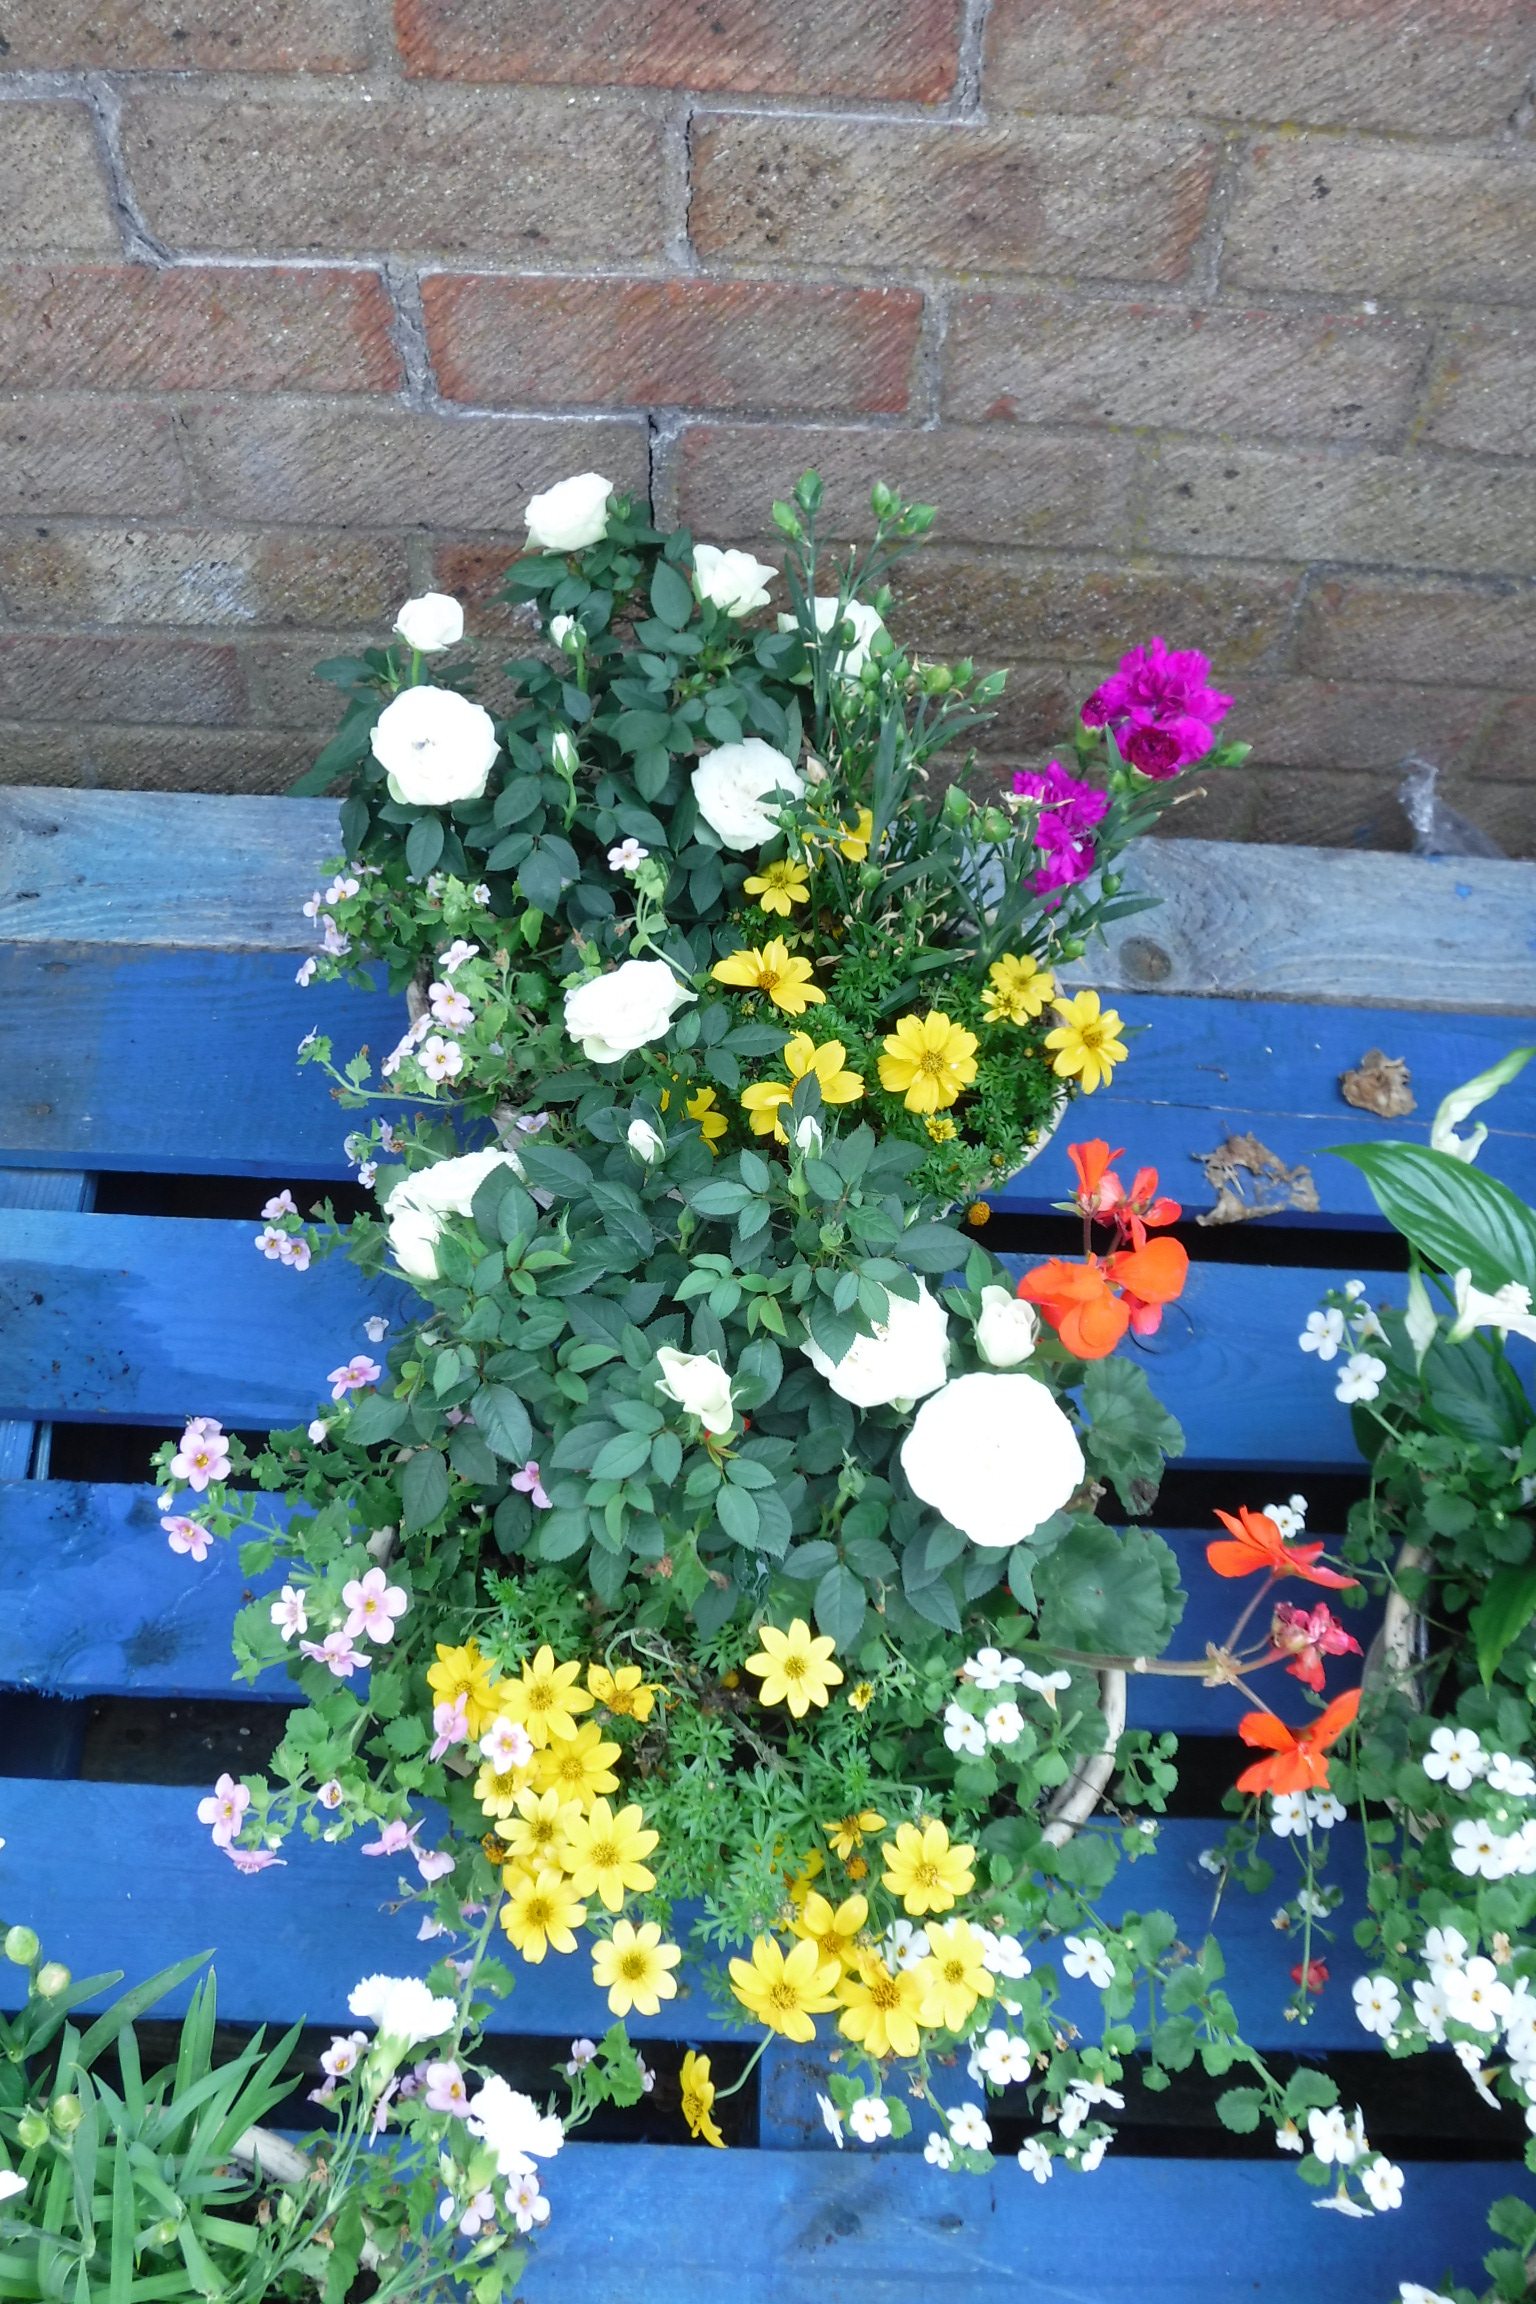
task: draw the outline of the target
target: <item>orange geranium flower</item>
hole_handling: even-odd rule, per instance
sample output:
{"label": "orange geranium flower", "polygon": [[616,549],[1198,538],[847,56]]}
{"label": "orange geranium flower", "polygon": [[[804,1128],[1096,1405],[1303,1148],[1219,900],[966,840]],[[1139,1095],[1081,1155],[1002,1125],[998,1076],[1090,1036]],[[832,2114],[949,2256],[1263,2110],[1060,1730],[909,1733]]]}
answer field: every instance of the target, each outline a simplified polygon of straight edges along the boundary
{"label": "orange geranium flower", "polygon": [[1336,1589],[1354,1587],[1359,1580],[1315,1565],[1326,1548],[1320,1541],[1287,1546],[1275,1521],[1265,1514],[1240,1507],[1237,1518],[1218,1510],[1214,1515],[1230,1533],[1231,1540],[1215,1539],[1207,1547],[1208,1564],[1223,1578],[1238,1578],[1261,1570],[1272,1576],[1296,1576],[1315,1584]]}
{"label": "orange geranium flower", "polygon": [[1123,1148],[1111,1149],[1104,1140],[1096,1139],[1066,1147],[1078,1178],[1077,1205],[1084,1214],[1106,1214],[1125,1197],[1120,1180],[1111,1172],[1106,1176],[1110,1162],[1122,1156]]}
{"label": "orange geranium flower", "polygon": [[1267,1748],[1269,1756],[1248,1767],[1237,1780],[1238,1791],[1284,1793],[1326,1788],[1328,1780],[1327,1751],[1357,1716],[1361,1691],[1355,1688],[1334,1699],[1316,1719],[1298,1734],[1271,1712],[1257,1711],[1246,1714],[1239,1723],[1239,1734],[1247,1745]]}
{"label": "orange geranium flower", "polygon": [[1186,1251],[1175,1241],[1159,1240],[1140,1250],[1116,1252],[1101,1262],[1093,1253],[1080,1264],[1055,1258],[1023,1275],[1016,1294],[1035,1304],[1074,1356],[1088,1361],[1108,1356],[1130,1328],[1143,1335],[1156,1329],[1164,1304],[1179,1296],[1189,1266]]}
{"label": "orange geranium flower", "polygon": [[1154,1333],[1160,1324],[1163,1307],[1181,1294],[1188,1272],[1188,1253],[1178,1241],[1161,1238],[1134,1249],[1117,1251],[1106,1260],[1106,1270],[1120,1289],[1128,1309],[1130,1327],[1139,1335]]}

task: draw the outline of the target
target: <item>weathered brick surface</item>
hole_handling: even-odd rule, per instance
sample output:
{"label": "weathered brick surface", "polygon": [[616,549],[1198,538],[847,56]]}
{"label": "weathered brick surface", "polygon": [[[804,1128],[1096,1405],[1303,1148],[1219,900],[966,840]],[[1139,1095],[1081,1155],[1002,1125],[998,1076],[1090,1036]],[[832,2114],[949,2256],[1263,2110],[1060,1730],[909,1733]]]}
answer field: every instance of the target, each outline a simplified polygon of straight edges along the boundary
{"label": "weathered brick surface", "polygon": [[282,732],[215,728],[109,726],[0,722],[0,785],[68,785],[94,788],[182,790],[196,792],[284,792],[312,762],[317,748],[313,736],[303,731]]}
{"label": "weathered brick surface", "polygon": [[385,635],[391,617],[380,632],[305,632],[282,636],[260,635],[244,644],[240,652],[246,687],[248,719],[257,726],[318,731],[321,739],[339,722],[343,700],[336,689],[314,677],[314,664],[333,657],[357,653],[360,645]]}
{"label": "weathered brick surface", "polygon": [[645,492],[648,443],[642,422],[618,419],[590,423],[484,418],[448,422],[407,412],[307,407],[303,403],[246,401],[208,404],[194,409],[185,420],[186,449],[204,509],[226,519],[404,530],[503,530],[520,525],[526,500],[565,476],[585,470],[602,472],[620,488]]}
{"label": "weathered brick surface", "polygon": [[20,624],[139,624],[246,628],[273,625],[320,628],[337,624],[386,631],[411,588],[404,543],[392,537],[300,531],[221,530],[52,522],[44,525],[16,522],[0,528],[0,606],[9,620]]}
{"label": "weathered brick surface", "polygon": [[778,267],[807,265],[934,269],[963,275],[1033,273],[1168,282],[1181,280],[1205,217],[1214,166],[1215,146],[1200,131],[1025,121],[1006,127],[896,125],[800,116],[759,117],[704,115],[694,130],[695,177],[689,230],[701,253],[720,261]]}
{"label": "weathered brick surface", "polygon": [[[1480,785],[1485,780],[1515,783],[1524,787],[1523,796],[1526,806],[1536,812],[1536,786],[1532,772],[1536,762],[1536,697],[1529,695],[1513,698],[1496,713],[1485,730],[1473,764],[1473,773]],[[1480,788],[1474,818],[1482,823],[1485,802]],[[1530,659],[1526,659],[1526,678],[1530,678]]]}
{"label": "weathered brick surface", "polygon": [[567,0],[556,9],[543,0],[395,0],[396,37],[408,73],[471,81],[683,87],[714,92],[938,102],[950,94],[957,79],[959,0],[738,0]]}
{"label": "weathered brick surface", "polygon": [[1493,709],[1486,691],[1475,687],[1415,686],[1406,682],[1353,683],[1289,678],[1243,681],[1236,733],[1253,745],[1252,762],[1257,767],[1393,771],[1409,752],[1421,751],[1447,768],[1466,762]]}
{"label": "weathered brick surface", "polygon": [[1025,439],[994,426],[918,432],[698,425],[686,428],[681,445],[679,516],[701,537],[747,543],[766,542],[769,503],[787,496],[800,472],[814,465],[827,489],[819,527],[826,538],[865,535],[873,529],[868,491],[881,478],[908,496],[941,506],[940,535],[961,541],[1008,544],[1077,544],[1115,530],[1125,515],[1135,453],[1132,443],[1103,435],[1033,433]]}
{"label": "weathered brick surface", "polygon": [[235,649],[230,645],[160,637],[25,634],[0,636],[0,719],[100,722],[157,722],[190,725],[238,722],[244,715],[244,688]]}
{"label": "weathered brick surface", "polygon": [[319,255],[398,250],[440,260],[473,257],[522,264],[621,262],[659,256],[665,236],[659,118],[641,99],[606,93],[412,87],[386,98],[322,83],[258,93],[179,90],[130,96],[122,121],[125,154],[151,227],[167,243],[186,250]]}
{"label": "weathered brick surface", "polygon": [[512,279],[437,274],[421,284],[429,339],[441,389],[454,400],[489,406],[551,405],[666,406],[748,412],[900,414],[907,409],[923,299],[919,292],[700,280]]}
{"label": "weathered brick surface", "polygon": [[517,528],[498,538],[434,543],[430,577],[433,588],[449,592],[464,603],[467,631],[473,636],[486,636],[533,645],[537,639],[537,617],[526,603],[514,607],[499,598],[511,562],[527,545],[523,532]]}
{"label": "weathered brick surface", "polygon": [[0,0],[0,69],[142,69],[337,72],[363,68],[369,61],[364,0],[199,0],[191,7],[183,0]]}
{"label": "weathered brick surface", "polygon": [[1409,418],[1430,334],[1427,322],[1348,311],[1317,313],[1003,292],[959,297],[952,308],[944,352],[942,413],[954,419],[1165,426],[1190,431],[1394,442]]}
{"label": "weathered brick surface", "polygon": [[180,511],[189,498],[170,411],[142,403],[58,398],[0,399],[0,503],[9,514],[143,516]]}
{"label": "weathered brick surface", "polygon": [[1327,678],[1485,684],[1492,688],[1524,685],[1536,674],[1536,594],[1526,585],[1476,585],[1360,575],[1319,580],[1309,591],[1297,629],[1297,668]]}
{"label": "weathered brick surface", "polygon": [[994,0],[986,33],[983,93],[987,104],[1029,111],[1115,113],[1127,116],[1198,114],[1239,121],[1313,123],[1449,135],[1479,135],[1498,130],[1516,107],[1536,65],[1536,10],[1528,0],[1438,0],[1408,7],[1401,0],[1133,0]]}
{"label": "weathered brick surface", "polygon": [[1256,146],[1238,194],[1226,238],[1222,278],[1233,286],[1338,294],[1523,304],[1536,301],[1536,152],[1522,145],[1498,152],[1421,150],[1395,142],[1348,144],[1306,137]]}
{"label": "weathered brick surface", "polygon": [[1420,439],[1448,448],[1529,458],[1536,441],[1536,328],[1518,322],[1502,327],[1487,323],[1454,335],[1437,363],[1419,432]]}
{"label": "weathered brick surface", "polygon": [[892,578],[898,626],[932,652],[951,659],[968,653],[986,664],[1021,654],[1082,666],[1082,697],[1133,639],[1156,632],[1174,646],[1198,645],[1212,657],[1219,677],[1247,678],[1279,655],[1289,631],[1299,580],[1293,572],[1134,563],[1111,557],[970,555],[935,547],[906,559]]}
{"label": "weathered brick surface", "polygon": [[219,389],[391,392],[403,381],[400,361],[390,336],[391,308],[376,273],[313,269],[207,267],[157,270],[141,265],[58,265],[33,262],[0,266],[0,384],[32,389],[184,390]]}
{"label": "weathered brick surface", "polygon": [[1536,472],[1435,457],[1359,456],[1350,453],[1176,443],[1160,451],[1151,478],[1138,538],[1150,551],[1380,564],[1518,575],[1529,569],[1532,525],[1536,518]]}
{"label": "weathered brick surface", "polygon": [[0,103],[0,257],[43,254],[63,256],[117,255],[121,244],[88,110],[79,102]]}

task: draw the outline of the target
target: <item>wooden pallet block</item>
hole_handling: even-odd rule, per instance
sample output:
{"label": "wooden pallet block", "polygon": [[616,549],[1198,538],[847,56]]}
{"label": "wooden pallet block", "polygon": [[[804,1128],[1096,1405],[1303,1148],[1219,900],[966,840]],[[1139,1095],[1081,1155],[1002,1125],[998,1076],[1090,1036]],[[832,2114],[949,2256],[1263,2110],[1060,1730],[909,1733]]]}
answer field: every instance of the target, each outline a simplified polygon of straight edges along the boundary
{"label": "wooden pallet block", "polygon": [[[200,1567],[168,1553],[148,1486],[47,1478],[52,1423],[171,1425],[201,1410],[238,1429],[308,1419],[326,1368],[356,1349],[366,1311],[398,1317],[406,1291],[334,1261],[303,1276],[255,1257],[250,1241],[265,1188],[346,1176],[343,1117],[293,1050],[311,1028],[381,1048],[399,1029],[387,992],[296,986],[293,967],[310,940],[299,906],[337,838],[333,803],[44,791],[0,794],[0,1686],[49,1698],[194,1702],[231,1694],[228,1625],[245,1585],[228,1547]],[[1512,1045],[1536,1003],[1536,868],[1159,841],[1132,851],[1129,877],[1164,906],[1123,926],[1082,977],[1110,995],[1139,1035],[1113,1089],[1075,1112],[1072,1135],[1106,1134],[1198,1213],[1214,1197],[1196,1160],[1236,1132],[1311,1170],[1319,1206],[1277,1219],[1316,1241],[1307,1265],[1203,1262],[1146,1353],[1153,1386],[1186,1427],[1189,1465],[1230,1475],[1232,1501],[1255,1502],[1357,1466],[1346,1415],[1294,1338],[1323,1288],[1349,1275],[1336,1254],[1376,1225],[1358,1176],[1325,1146],[1424,1131],[1442,1093]],[[757,2151],[573,2145],[551,2184],[557,2215],[522,2284],[527,2304],[688,2304],[728,2292],[746,2304],[886,2304],[942,2293],[960,2304],[1003,2293],[1104,2304],[1389,2297],[1400,2279],[1475,2278],[1488,2203],[1519,2180],[1507,2162],[1413,2163],[1405,2209],[1364,2223],[1317,2215],[1286,2163],[1111,2156],[1085,2192],[1068,2176],[1041,2189],[1005,2161],[986,2181],[948,2179],[905,2152],[835,2153],[814,2109],[815,2058],[778,2043],[762,2068]],[[290,1845],[287,1866],[248,1880],[212,1860],[188,1786],[12,1776],[1,1785],[0,1913],[28,1918],[71,1966],[145,1972],[204,1944],[217,1945],[222,2012],[232,2020],[338,2022],[358,1973],[413,1964],[409,1924],[387,1909],[394,1882],[356,1849]],[[1324,1995],[1303,2042],[1283,2020],[1291,1952],[1261,1901],[1228,1895],[1218,1919],[1235,2000],[1256,2043],[1319,2053],[1366,2048],[1344,1989]],[[1209,1926],[1212,1884],[1197,1859],[1222,1826],[1193,1817],[1164,1824],[1155,1854],[1120,1872],[1105,1910],[1166,1905],[1192,1940]],[[251,1223],[95,1214],[93,1178],[111,1172],[251,1178]],[[606,2014],[582,1961],[525,1971],[499,2022],[534,2037],[600,2029]],[[1337,1076],[1374,1044],[1408,1060],[1420,1109],[1385,1125],[1341,1102]],[[1230,1735],[1239,1704],[1185,1682],[1134,1684],[1133,1725]],[[1536,1193],[1536,1081],[1501,1096],[1483,1166]],[[1170,1530],[1192,1598],[1177,1646],[1194,1654],[1226,1627],[1222,1596],[1201,1572],[1203,1530]],[[1068,1196],[1060,1142],[996,1201],[1002,1229]],[[694,1973],[678,2002],[636,2035],[707,2042],[729,2037]],[[1082,2217],[1117,2233],[1113,2262],[1082,2263]],[[261,1720],[288,1691],[277,1679],[241,1696]],[[183,1076],[168,1052],[186,1046],[192,1018],[197,1058]],[[1390,1299],[1401,1283],[1378,1271],[1370,1293]]]}

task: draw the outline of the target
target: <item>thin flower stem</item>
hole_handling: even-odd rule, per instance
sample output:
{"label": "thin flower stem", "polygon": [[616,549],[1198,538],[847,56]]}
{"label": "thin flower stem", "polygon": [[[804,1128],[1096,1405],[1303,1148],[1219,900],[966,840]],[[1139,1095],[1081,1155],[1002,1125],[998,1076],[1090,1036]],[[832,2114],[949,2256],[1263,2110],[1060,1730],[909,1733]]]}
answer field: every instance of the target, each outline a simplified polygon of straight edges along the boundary
{"label": "thin flower stem", "polygon": [[727,2088],[717,2089],[715,2101],[722,2101],[738,2092],[745,2084],[761,2058],[773,2034],[770,2032],[763,2035],[747,2064],[736,2082]]}

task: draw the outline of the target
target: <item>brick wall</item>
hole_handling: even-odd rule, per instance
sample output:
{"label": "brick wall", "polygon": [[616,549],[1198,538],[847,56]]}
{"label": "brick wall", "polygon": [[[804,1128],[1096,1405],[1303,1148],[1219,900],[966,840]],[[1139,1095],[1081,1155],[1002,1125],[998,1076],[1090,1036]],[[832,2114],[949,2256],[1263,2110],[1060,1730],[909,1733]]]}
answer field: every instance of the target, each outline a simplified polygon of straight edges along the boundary
{"label": "brick wall", "polygon": [[1208,648],[1239,697],[1254,762],[1177,815],[1181,832],[1403,846],[1395,765],[1411,749],[1442,763],[1447,796],[1515,853],[1536,854],[1536,462],[1536,0],[715,0],[145,0],[0,0],[0,779],[279,790],[310,758],[333,707],[310,662],[384,628],[403,594],[430,584],[468,592],[483,630],[507,629],[490,602],[535,487],[595,467],[715,542],[762,543],[767,501],[814,461],[841,531],[854,533],[876,475],[941,505],[940,541],[907,578],[900,628],[924,644],[1011,667],[998,759],[1046,749],[1120,646],[1151,631]]}

